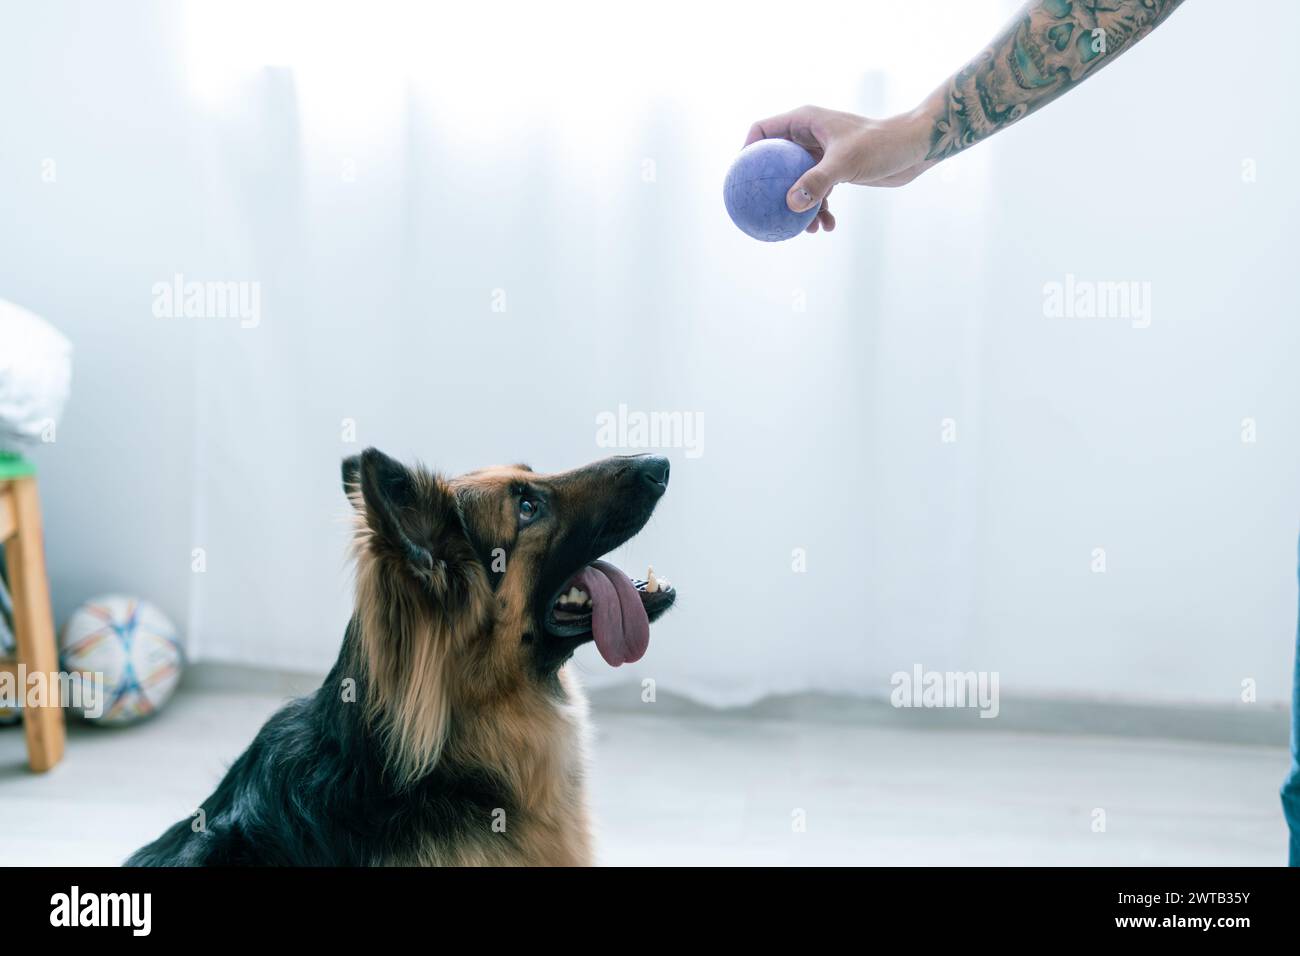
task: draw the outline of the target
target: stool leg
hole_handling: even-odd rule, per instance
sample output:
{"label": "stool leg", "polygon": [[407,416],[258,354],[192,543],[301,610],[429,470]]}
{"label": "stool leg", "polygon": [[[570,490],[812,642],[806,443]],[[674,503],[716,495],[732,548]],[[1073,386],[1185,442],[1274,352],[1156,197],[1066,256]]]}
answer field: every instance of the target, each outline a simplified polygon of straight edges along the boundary
{"label": "stool leg", "polygon": [[41,672],[47,675],[45,707],[23,707],[23,714],[30,765],[34,771],[43,772],[57,764],[63,755],[65,735],[63,712],[60,707],[58,674],[59,664],[46,571],[40,510],[35,478],[25,477],[13,481],[11,485],[17,517],[17,531],[6,544],[5,552],[14,611],[14,626],[19,662],[25,664],[27,673]]}

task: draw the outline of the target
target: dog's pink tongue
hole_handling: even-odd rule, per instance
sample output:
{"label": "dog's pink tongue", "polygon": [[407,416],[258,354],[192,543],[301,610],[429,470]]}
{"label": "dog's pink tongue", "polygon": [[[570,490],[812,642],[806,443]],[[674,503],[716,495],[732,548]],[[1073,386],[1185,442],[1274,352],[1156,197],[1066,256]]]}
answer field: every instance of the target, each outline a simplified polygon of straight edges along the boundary
{"label": "dog's pink tongue", "polygon": [[616,567],[604,561],[597,561],[581,571],[574,581],[590,596],[592,604],[592,630],[597,648],[607,663],[614,667],[639,660],[645,653],[649,640],[649,621],[640,596],[628,577]]}

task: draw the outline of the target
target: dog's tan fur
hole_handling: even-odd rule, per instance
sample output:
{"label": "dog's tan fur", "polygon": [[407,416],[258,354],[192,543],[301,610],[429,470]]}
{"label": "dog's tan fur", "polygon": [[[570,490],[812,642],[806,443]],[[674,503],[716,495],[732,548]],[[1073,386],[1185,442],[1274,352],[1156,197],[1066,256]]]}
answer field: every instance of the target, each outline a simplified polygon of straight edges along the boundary
{"label": "dog's tan fur", "polygon": [[[526,676],[521,636],[532,626],[527,596],[540,549],[515,548],[494,594],[479,563],[442,554],[426,574],[412,577],[375,539],[375,530],[358,487],[348,493],[356,513],[353,552],[357,567],[356,604],[371,695],[365,706],[387,745],[391,770],[401,780],[414,780],[445,758],[490,768],[506,782],[517,801],[510,820],[501,813],[483,823],[482,832],[455,841],[431,840],[388,862],[397,865],[588,865],[593,861],[584,783],[588,733],[586,696],[567,665],[559,671],[559,695]],[[488,469],[451,481],[415,468],[423,499],[459,498],[459,516],[491,540],[508,539],[511,483],[530,472],[518,467]],[[440,606],[429,600],[429,593],[455,596]]]}

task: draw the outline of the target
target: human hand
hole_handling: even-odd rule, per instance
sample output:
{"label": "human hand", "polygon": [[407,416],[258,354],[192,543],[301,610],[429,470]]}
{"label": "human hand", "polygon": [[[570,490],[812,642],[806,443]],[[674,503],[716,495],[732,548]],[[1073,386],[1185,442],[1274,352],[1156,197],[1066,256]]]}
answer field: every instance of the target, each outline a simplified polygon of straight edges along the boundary
{"label": "human hand", "polygon": [[920,110],[881,121],[813,106],[802,107],[758,122],[751,127],[745,145],[767,138],[788,139],[807,149],[818,163],[806,172],[787,193],[787,204],[793,212],[802,212],[822,201],[821,210],[806,229],[811,233],[835,229],[836,221],[825,201],[836,184],[843,183],[887,187],[905,185],[939,160],[926,160],[931,126],[927,115]]}

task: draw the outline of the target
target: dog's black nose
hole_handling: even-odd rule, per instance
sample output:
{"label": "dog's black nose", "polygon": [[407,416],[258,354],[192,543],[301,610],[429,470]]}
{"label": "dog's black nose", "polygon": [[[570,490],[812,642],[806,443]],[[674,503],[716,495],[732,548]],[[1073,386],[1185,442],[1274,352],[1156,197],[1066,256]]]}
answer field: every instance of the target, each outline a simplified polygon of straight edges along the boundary
{"label": "dog's black nose", "polygon": [[638,457],[636,467],[643,482],[658,494],[662,494],[666,489],[669,480],[670,466],[667,457],[646,455]]}

